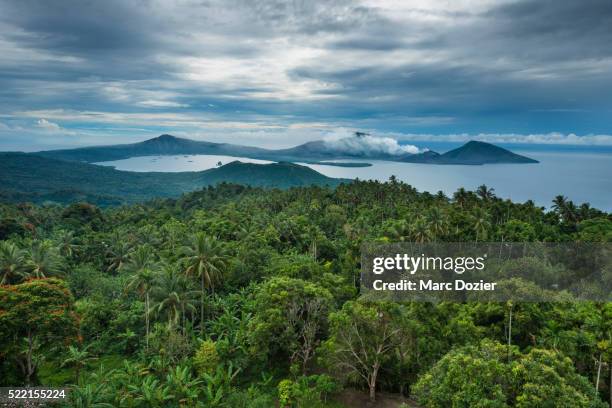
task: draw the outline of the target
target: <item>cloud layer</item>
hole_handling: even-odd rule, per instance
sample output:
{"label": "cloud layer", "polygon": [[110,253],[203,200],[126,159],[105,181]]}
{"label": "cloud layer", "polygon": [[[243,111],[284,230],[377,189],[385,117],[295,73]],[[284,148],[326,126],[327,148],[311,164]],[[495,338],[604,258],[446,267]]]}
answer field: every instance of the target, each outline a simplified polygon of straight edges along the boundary
{"label": "cloud layer", "polygon": [[407,144],[399,144],[397,140],[390,137],[386,137],[374,136],[367,134],[360,136],[346,136],[341,134],[328,135],[324,140],[325,144],[331,149],[349,154],[362,155],[366,156],[371,155],[386,154],[395,156],[409,154],[415,154],[420,152],[419,148],[415,146]]}
{"label": "cloud layer", "polygon": [[[612,4],[609,0],[467,0],[432,2],[421,0],[292,1],[274,0],[163,0],[82,2],[78,0],[26,1],[0,0],[0,123],[0,146],[111,143],[144,139],[162,131],[210,139],[264,145],[292,145],[344,129],[360,129],[394,135],[407,142],[412,137],[462,138],[468,135],[507,142],[609,144],[612,103]],[[380,148],[402,149],[386,142]]]}

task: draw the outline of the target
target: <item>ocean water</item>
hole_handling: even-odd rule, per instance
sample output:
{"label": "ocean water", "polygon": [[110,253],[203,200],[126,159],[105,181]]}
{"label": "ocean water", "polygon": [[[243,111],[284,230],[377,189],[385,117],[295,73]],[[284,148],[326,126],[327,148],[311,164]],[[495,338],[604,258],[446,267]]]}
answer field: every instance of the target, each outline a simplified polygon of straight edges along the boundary
{"label": "ocean water", "polygon": [[[520,202],[531,199],[538,205],[549,207],[553,198],[561,193],[578,204],[588,202],[594,207],[612,212],[612,152],[568,152],[516,151],[541,161],[537,164],[502,164],[478,166],[439,165],[416,164],[366,160],[373,166],[359,168],[304,164],[323,174],[332,177],[386,180],[392,175],[422,191],[434,193],[441,190],[451,196],[460,186],[472,191],[482,184],[493,188],[498,196]],[[237,157],[201,155],[184,156],[161,156],[139,157],[98,164],[111,165],[119,170],[134,171],[162,171],[166,172],[187,171],[197,171],[215,167],[220,160],[223,165],[235,160],[254,163],[270,163],[266,161]]]}
{"label": "ocean water", "polygon": [[223,165],[238,160],[246,163],[267,164],[272,162],[270,161],[238,157],[215,155],[173,155],[169,156],[149,156],[135,157],[121,160],[96,163],[95,164],[115,167],[118,170],[138,172],[176,172],[199,171],[209,169],[218,166],[219,162]]}

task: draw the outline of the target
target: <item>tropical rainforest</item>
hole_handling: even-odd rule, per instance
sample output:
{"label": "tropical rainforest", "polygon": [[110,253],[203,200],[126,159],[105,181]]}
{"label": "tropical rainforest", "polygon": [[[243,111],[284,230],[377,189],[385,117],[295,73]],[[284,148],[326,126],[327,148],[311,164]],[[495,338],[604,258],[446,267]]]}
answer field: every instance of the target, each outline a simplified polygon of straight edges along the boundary
{"label": "tropical rainforest", "polygon": [[392,177],[388,182],[358,181],[334,187],[296,187],[284,190],[223,183],[181,196],[103,208],[84,202],[68,204],[0,204],[0,386],[39,385],[70,388],[68,407],[342,407],[346,406],[425,407],[608,407],[612,397],[612,303],[582,302],[528,303],[367,302],[360,298],[360,244],[370,241],[387,242],[475,241],[608,242],[612,241],[612,215],[558,195],[549,211],[530,202],[516,203],[496,197],[486,185],[473,192],[460,189],[453,195],[421,193]]}

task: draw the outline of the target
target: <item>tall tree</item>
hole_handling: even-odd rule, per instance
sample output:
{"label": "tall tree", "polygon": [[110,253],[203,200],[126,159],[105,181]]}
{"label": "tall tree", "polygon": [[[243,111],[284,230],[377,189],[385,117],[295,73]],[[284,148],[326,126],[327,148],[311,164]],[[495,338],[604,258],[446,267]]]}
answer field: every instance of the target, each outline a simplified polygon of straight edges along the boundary
{"label": "tall tree", "polygon": [[560,217],[562,218],[564,215],[567,207],[567,203],[568,201],[566,197],[562,195],[557,195],[553,200],[553,204],[552,208],[555,213]]}
{"label": "tall tree", "polygon": [[430,230],[424,217],[419,215],[411,226],[411,235],[415,242],[423,243],[429,241],[431,234]]}
{"label": "tall tree", "polygon": [[367,384],[371,401],[375,401],[377,382],[380,373],[394,356],[397,348],[401,346],[404,341],[411,338],[403,324],[403,320],[400,315],[401,310],[398,304],[380,302],[371,304],[349,301],[343,305],[342,311],[330,314],[331,333],[328,340],[322,345],[323,361],[337,372],[346,375],[355,375],[361,378]]}
{"label": "tall tree", "polygon": [[193,312],[195,308],[192,301],[192,297],[193,291],[190,291],[184,276],[180,274],[178,270],[174,264],[166,264],[163,268],[153,294],[157,301],[151,308],[158,314],[165,314],[168,322],[168,328],[172,329],[178,326],[181,321],[184,328],[184,318],[187,311]]}
{"label": "tall tree", "polygon": [[214,292],[214,286],[221,278],[221,274],[226,265],[227,256],[226,251],[222,244],[214,238],[207,236],[204,232],[199,232],[192,236],[191,243],[183,248],[183,256],[182,260],[185,266],[185,273],[200,278],[201,290],[200,315],[200,329],[203,334],[204,328],[204,310],[206,290],[207,288]]}
{"label": "tall tree", "polygon": [[495,198],[494,189],[495,188],[490,188],[483,184],[478,187],[476,191],[476,195],[479,197],[484,201],[489,201]]}
{"label": "tall tree", "polygon": [[127,283],[126,288],[127,291],[136,290],[145,301],[145,309],[144,313],[145,319],[145,332],[146,330],[145,340],[146,346],[148,349],[150,329],[150,294],[156,278],[156,273],[158,269],[158,265],[155,260],[153,250],[148,245],[144,245],[137,248],[130,256],[127,263],[123,267],[127,272],[132,274]]}
{"label": "tall tree", "polygon": [[464,208],[468,200],[469,196],[469,194],[465,188],[461,187],[453,194],[453,200],[454,200],[456,204],[458,204],[460,208]]}
{"label": "tall tree", "polygon": [[14,356],[24,375],[26,384],[31,385],[34,381],[40,360],[36,357],[39,351],[52,345],[59,346],[65,341],[76,334],[77,320],[74,310],[74,300],[65,282],[55,278],[31,280],[17,285],[0,287],[0,346],[3,354]]}
{"label": "tall tree", "polygon": [[268,357],[275,360],[287,358],[290,364],[305,372],[317,346],[326,328],[328,312],[331,307],[333,298],[328,290],[316,284],[299,279],[283,277],[274,277],[259,286],[255,297],[254,308],[255,312],[253,318],[249,323],[250,343],[259,350],[265,351]]}
{"label": "tall tree", "polygon": [[478,242],[479,238],[486,239],[488,234],[488,230],[489,230],[491,226],[490,215],[484,208],[478,207],[474,209],[472,214],[473,220],[473,226],[476,233],[476,242]]}

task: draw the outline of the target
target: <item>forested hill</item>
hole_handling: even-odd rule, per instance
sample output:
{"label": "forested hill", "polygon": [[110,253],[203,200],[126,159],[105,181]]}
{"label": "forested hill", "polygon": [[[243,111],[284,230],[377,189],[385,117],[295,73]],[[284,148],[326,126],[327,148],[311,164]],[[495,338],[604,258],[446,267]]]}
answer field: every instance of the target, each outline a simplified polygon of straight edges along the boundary
{"label": "forested hill", "polygon": [[0,201],[9,202],[20,202],[25,201],[40,203],[47,201],[66,203],[77,201],[85,201],[104,206],[145,201],[153,198],[176,197],[183,193],[224,182],[255,186],[285,188],[312,185],[324,185],[335,186],[344,180],[327,177],[307,167],[290,163],[256,164],[235,161],[220,167],[199,172],[180,172],[172,173],[119,171],[113,168],[84,163],[63,161],[24,153],[0,153]]}

